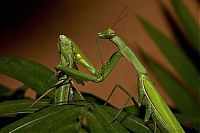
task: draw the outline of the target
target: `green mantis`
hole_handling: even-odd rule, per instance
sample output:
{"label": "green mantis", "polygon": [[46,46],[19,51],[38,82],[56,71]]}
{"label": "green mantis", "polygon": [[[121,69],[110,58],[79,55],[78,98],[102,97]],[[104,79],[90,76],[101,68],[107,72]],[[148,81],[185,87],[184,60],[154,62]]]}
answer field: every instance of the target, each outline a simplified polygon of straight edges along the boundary
{"label": "green mantis", "polygon": [[138,98],[137,102],[140,107],[143,103],[146,107],[146,112],[144,122],[148,121],[151,116],[154,121],[156,125],[157,124],[161,131],[165,132],[174,133],[184,133],[184,131],[175,117],[172,113],[169,108],[164,101],[157,91],[154,85],[148,77],[145,69],[133,52],[119,36],[117,36],[113,30],[109,28],[109,29],[106,30],[97,34],[97,39],[107,39],[114,43],[118,48],[121,53],[132,63],[137,72],[138,76]]}
{"label": "green mantis", "polygon": [[[32,104],[32,106],[42,98],[46,95],[53,90],[56,90],[55,95],[55,101],[53,102],[57,103],[68,102],[73,99],[73,88],[72,78],[71,76],[66,74],[61,71],[58,70],[56,75],[58,78],[58,80],[56,84],[51,87],[51,89],[50,89],[46,92]],[[74,61],[74,53],[72,44],[70,40],[66,39],[67,38],[63,35],[60,35],[58,41],[58,46],[60,58],[60,63],[59,65],[71,68],[77,69],[77,67]],[[81,80],[76,79],[77,83],[83,84],[85,83]]]}
{"label": "green mantis", "polygon": [[[60,71],[58,71],[58,83],[56,83],[60,86],[56,89],[55,96],[55,103],[60,103],[65,101],[69,101],[73,99],[73,91],[72,87],[73,87],[72,83],[72,79],[70,75],[67,75],[63,73]],[[74,53],[72,44],[69,40],[68,41],[64,35],[60,35],[59,38],[58,43],[58,47],[60,55],[60,65],[62,65],[66,67],[77,69],[76,64],[74,62]],[[77,83],[84,84],[83,81],[79,80],[77,80]]]}
{"label": "green mantis", "polygon": [[[122,55],[119,51],[115,52],[105,64],[98,70],[95,69],[95,68],[89,60],[79,48],[73,40],[63,35],[60,35],[59,38],[58,45],[60,56],[60,62],[61,63],[56,66],[57,73],[58,71],[57,77],[58,75],[58,82],[53,86],[45,93],[38,99],[33,103],[33,105],[39,100],[49,93],[51,91],[57,88],[56,91],[55,102],[58,102],[69,101],[73,95],[72,92],[73,83],[72,82],[72,78],[74,78],[75,79],[77,83],[84,85],[84,81],[90,81],[98,83],[98,82],[102,82],[109,74],[115,66]],[[79,71],[76,65],[78,63],[86,68],[90,73],[90,74],[85,73],[81,71]]]}
{"label": "green mantis", "polygon": [[[138,74],[138,98],[137,102],[140,107],[143,103],[147,109],[146,108],[145,123],[151,117],[158,126],[163,132],[184,132],[178,121],[176,119],[162,98],[157,91],[155,87],[146,74],[146,70],[129,47],[125,43],[120,37],[116,36],[114,31],[110,29],[106,30],[97,34],[97,39],[108,39],[114,43],[119,49],[118,51],[114,53],[106,63],[97,71],[92,64],[86,57],[73,40],[63,35],[59,36],[59,49],[61,61],[56,67],[58,74],[59,79],[55,86],[59,88],[56,91],[56,97],[55,101],[58,102],[68,101],[68,100],[72,99],[73,95],[72,89],[73,85],[71,79],[73,78],[79,83],[83,85],[85,81],[91,81],[97,83],[101,82],[109,75],[112,70],[116,65],[121,57],[124,56],[132,63],[136,70]],[[78,63],[84,67],[91,73],[89,74],[78,70],[76,64]]]}

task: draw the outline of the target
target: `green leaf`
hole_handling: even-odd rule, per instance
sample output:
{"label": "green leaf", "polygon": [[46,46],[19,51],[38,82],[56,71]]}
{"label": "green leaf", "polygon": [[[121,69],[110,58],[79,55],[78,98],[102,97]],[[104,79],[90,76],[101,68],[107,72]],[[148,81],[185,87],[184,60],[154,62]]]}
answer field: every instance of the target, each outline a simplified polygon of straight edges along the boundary
{"label": "green leaf", "polygon": [[[56,130],[56,132],[61,133],[67,133],[65,132],[69,133],[73,133],[77,132],[78,128],[79,130],[81,126],[80,123],[75,123],[73,124],[65,125]],[[79,131],[78,133],[80,133]]]}
{"label": "green leaf", "polygon": [[180,47],[179,47],[171,40],[165,35],[152,25],[141,17],[137,16],[138,19],[144,28],[153,40],[158,47],[159,47],[162,52],[166,57],[168,60],[174,67],[179,73],[182,77],[191,87],[195,93],[195,94],[199,94],[199,85],[198,87],[199,82],[197,77],[199,77],[199,74],[195,67],[189,59],[185,54]]}
{"label": "green leaf", "polygon": [[[90,103],[94,103],[100,105],[106,104],[105,103],[106,101],[101,98],[94,95],[90,93],[84,92],[82,92],[82,94],[86,100],[92,102]],[[109,103],[107,105],[111,106]]]}
{"label": "green leaf", "polygon": [[[124,111],[122,111],[117,117],[117,121],[118,121],[125,127],[131,131],[135,133],[139,133],[143,132],[148,133],[152,133],[152,130],[146,126],[145,125],[144,120],[133,115],[130,115],[130,114]],[[120,111],[117,109],[115,109],[108,106],[103,106],[105,107],[101,106],[110,113],[113,117],[114,118],[117,114]],[[137,108],[130,108],[126,110],[129,110],[130,112],[133,111],[133,113],[131,114],[139,114],[134,110]]]}
{"label": "green leaf", "polygon": [[[17,133],[26,132],[59,132],[87,132],[86,128],[87,129],[92,132],[96,133],[97,132],[115,132],[113,133],[120,132],[128,132],[128,130],[121,125],[117,121],[113,121],[115,122],[109,124],[113,118],[107,111],[100,107],[101,106],[85,103],[84,105],[82,102],[78,104],[73,104],[53,105],[49,107],[47,107],[39,111],[29,115],[5,127],[1,129],[0,128],[0,132],[13,132]],[[86,120],[86,122],[84,125],[84,120]]]}
{"label": "green leaf", "polygon": [[171,75],[163,68],[150,58],[147,55],[143,54],[143,57],[146,58],[147,65],[150,67],[154,74],[165,89],[167,93],[170,97],[175,105],[176,109],[178,109],[181,113],[191,115],[196,115],[197,117],[199,110],[198,112],[199,105],[193,100],[193,96],[189,94],[183,86]]}
{"label": "green leaf", "polygon": [[49,69],[43,65],[36,62],[21,58],[13,57],[4,57],[0,58],[0,73],[11,77],[22,82],[27,86],[33,89],[40,94],[42,94],[48,90],[55,82],[56,80],[53,72]]}
{"label": "green leaf", "polygon": [[144,112],[145,110],[144,111],[140,108],[136,106],[127,106],[129,107],[125,107],[123,110],[131,115],[139,117],[141,117],[142,114],[146,112]]}
{"label": "green leaf", "polygon": [[114,119],[114,117],[108,113],[105,109],[100,106],[95,106],[95,110],[94,108],[93,111],[95,115],[99,120],[99,123],[100,121],[102,125],[103,124],[109,132],[109,133],[113,133],[111,132],[115,133],[119,132],[120,133],[126,133],[126,132],[128,133],[128,130],[125,128],[119,123],[117,122],[119,121],[113,121]]}
{"label": "green leaf", "polygon": [[89,111],[85,113],[85,116],[87,121],[88,127],[90,132],[99,133],[103,133],[101,132],[105,133],[108,132],[108,131],[104,125],[103,126],[101,122],[100,124],[100,122],[97,118],[92,112]]}
{"label": "green leaf", "polygon": [[184,125],[192,125],[192,129],[193,128],[199,132],[200,132],[200,120],[199,122],[200,118],[199,116],[196,116],[186,115],[175,113],[174,114],[180,123]]}
{"label": "green leaf", "polygon": [[77,120],[81,114],[82,109],[83,111],[83,106],[76,106],[72,105],[66,106],[67,105],[61,106],[57,106],[59,105],[55,106],[48,107],[40,111],[23,118],[1,129],[0,132],[13,132],[17,133],[26,132],[41,132],[46,133],[51,132],[55,132],[58,130],[64,130],[63,127],[63,126],[67,126],[66,127],[72,124],[78,124],[78,122]]}
{"label": "green leaf", "polygon": [[47,106],[49,102],[47,100],[43,100],[39,101],[33,106],[31,108],[31,103],[32,105],[33,101],[25,99],[21,100],[18,100],[8,101],[0,103],[0,116],[13,115],[23,113],[33,113],[43,107]]}
{"label": "green leaf", "polygon": [[178,122],[179,120],[181,124],[189,124],[187,125],[192,124],[200,125],[200,120],[199,122],[200,118],[199,116],[186,115],[178,113],[174,113],[174,114],[178,120]]}
{"label": "green leaf", "polygon": [[189,11],[182,1],[183,0],[171,0],[171,2],[175,11],[175,12],[179,19],[179,22],[182,24],[183,28],[183,29],[186,33],[186,34],[190,40],[194,45],[200,54],[200,49],[199,45],[200,47],[199,36],[200,38],[199,34],[200,28],[197,22]]}

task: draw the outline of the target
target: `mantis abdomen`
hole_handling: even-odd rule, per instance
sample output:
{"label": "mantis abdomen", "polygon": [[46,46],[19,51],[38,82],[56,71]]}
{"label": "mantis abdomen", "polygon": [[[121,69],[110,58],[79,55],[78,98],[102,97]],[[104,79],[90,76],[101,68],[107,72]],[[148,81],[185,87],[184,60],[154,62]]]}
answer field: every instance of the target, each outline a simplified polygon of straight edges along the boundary
{"label": "mantis abdomen", "polygon": [[148,121],[150,116],[152,116],[152,118],[154,121],[163,132],[177,133],[181,133],[184,132],[184,131],[177,120],[174,116],[169,108],[163,99],[157,91],[154,85],[146,75],[140,74],[139,75],[138,87],[140,101],[138,101],[141,106],[142,101],[146,108],[145,121]]}
{"label": "mantis abdomen", "polygon": [[118,48],[121,53],[131,62],[138,74],[138,98],[137,102],[139,106],[143,103],[146,107],[145,122],[149,120],[150,116],[153,119],[155,124],[158,124],[159,130],[160,128],[163,132],[176,133],[184,133],[184,131],[175,117],[172,113],[168,106],[167,106],[165,102],[157,91],[154,85],[150,80],[147,75],[147,73],[144,67],[137,58],[134,53],[128,46],[120,37],[116,35],[115,31],[114,31],[110,28],[106,30],[97,34],[97,39],[107,39],[113,42]]}

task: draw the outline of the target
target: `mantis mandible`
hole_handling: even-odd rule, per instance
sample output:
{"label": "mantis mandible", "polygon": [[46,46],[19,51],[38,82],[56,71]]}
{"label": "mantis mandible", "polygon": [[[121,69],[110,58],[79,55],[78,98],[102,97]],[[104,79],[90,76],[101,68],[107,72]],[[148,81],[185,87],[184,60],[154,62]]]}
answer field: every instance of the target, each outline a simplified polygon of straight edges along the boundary
{"label": "mantis mandible", "polygon": [[119,50],[133,65],[137,72],[138,76],[138,97],[137,102],[140,107],[143,103],[146,107],[146,112],[144,120],[146,122],[148,121],[151,116],[154,121],[156,125],[157,124],[161,131],[165,132],[174,133],[184,133],[184,131],[180,125],[178,121],[173,114],[163,99],[157,91],[154,85],[148,77],[147,74],[146,70],[144,67],[137,58],[135,54],[133,52],[127,45],[120,37],[116,35],[115,31],[110,28],[106,30],[97,34],[97,40],[100,39],[107,39],[109,40],[117,46]]}

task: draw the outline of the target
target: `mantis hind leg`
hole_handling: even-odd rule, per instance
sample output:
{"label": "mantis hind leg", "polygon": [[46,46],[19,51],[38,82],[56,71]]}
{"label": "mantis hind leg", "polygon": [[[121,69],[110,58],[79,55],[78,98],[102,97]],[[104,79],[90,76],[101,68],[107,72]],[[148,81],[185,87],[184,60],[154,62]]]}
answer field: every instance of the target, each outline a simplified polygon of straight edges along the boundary
{"label": "mantis hind leg", "polygon": [[[63,83],[65,82],[67,77],[62,77],[56,82],[57,83],[52,86],[50,86],[52,87],[48,90],[41,96],[35,101],[31,104],[31,108],[33,106],[44,97],[50,93],[52,91],[58,88],[58,86],[60,86],[65,85]],[[58,75],[60,74],[56,74],[56,76]]]}
{"label": "mantis hind leg", "polygon": [[128,104],[129,100],[132,100],[133,103],[137,105],[137,103],[133,96],[123,87],[119,84],[116,84],[114,87],[106,100],[105,104],[103,105],[106,105],[113,94],[116,89],[119,89],[123,91],[128,97],[128,98],[125,102],[122,107],[118,112],[111,122],[107,123],[109,124],[113,123],[117,118],[118,116],[122,111],[127,104]]}
{"label": "mantis hind leg", "polygon": [[47,91],[35,101],[31,104],[31,108],[33,106],[44,97],[56,88],[54,87],[52,88]]}

